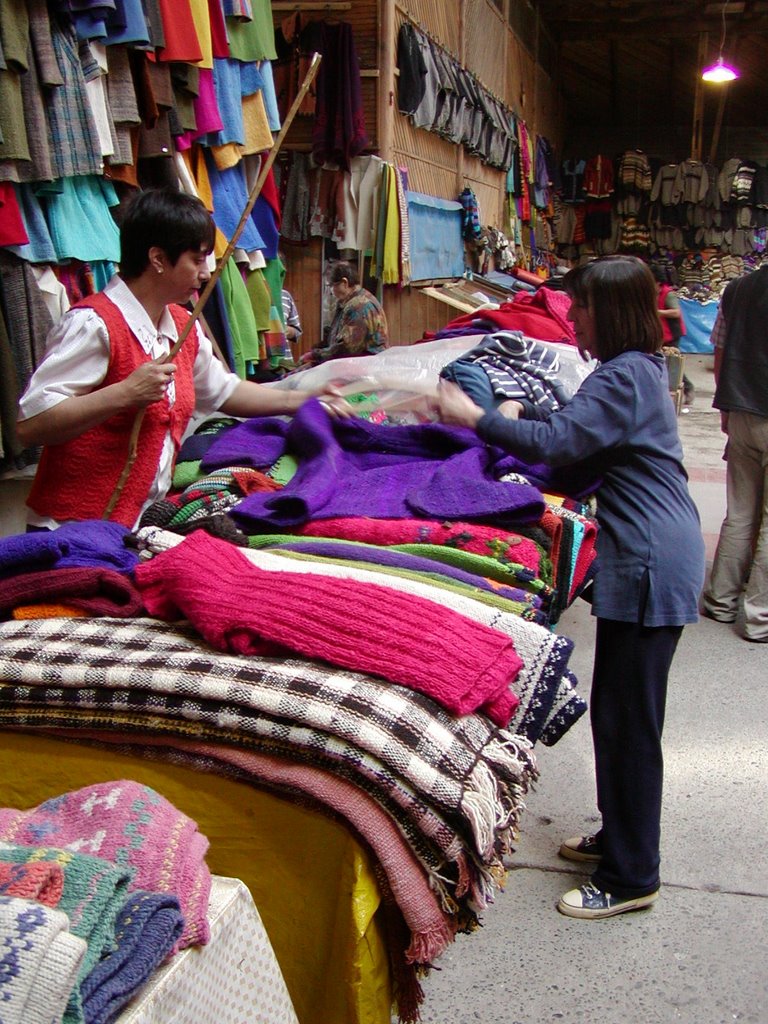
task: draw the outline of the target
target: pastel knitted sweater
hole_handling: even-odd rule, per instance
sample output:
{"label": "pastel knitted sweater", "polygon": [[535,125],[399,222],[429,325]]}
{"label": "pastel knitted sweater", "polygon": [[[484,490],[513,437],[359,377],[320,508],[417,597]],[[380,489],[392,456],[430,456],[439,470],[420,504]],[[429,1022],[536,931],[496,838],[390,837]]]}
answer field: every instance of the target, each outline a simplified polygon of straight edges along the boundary
{"label": "pastel knitted sweater", "polygon": [[208,642],[220,650],[249,655],[293,651],[346,668],[367,672],[427,694],[455,715],[482,710],[499,726],[507,725],[519,701],[510,688],[522,665],[510,638],[424,599],[406,596],[382,586],[343,579],[328,580],[316,575],[263,570],[253,565],[234,547],[198,530],[178,545],[137,568],[136,581],[149,613],[171,621],[184,615]]}

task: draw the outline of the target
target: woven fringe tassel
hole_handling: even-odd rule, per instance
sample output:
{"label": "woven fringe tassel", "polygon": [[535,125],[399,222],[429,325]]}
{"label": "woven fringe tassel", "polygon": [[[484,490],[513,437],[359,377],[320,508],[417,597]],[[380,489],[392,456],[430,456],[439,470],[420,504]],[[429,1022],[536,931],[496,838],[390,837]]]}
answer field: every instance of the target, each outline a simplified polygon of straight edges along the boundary
{"label": "woven fringe tassel", "polygon": [[[459,905],[450,891],[454,886],[452,880],[446,878],[433,869],[429,869],[427,873],[430,888],[436,895],[439,901],[441,911],[449,916],[455,915],[459,909]],[[457,897],[461,894],[454,890]]]}
{"label": "woven fringe tassel", "polygon": [[483,748],[483,757],[515,777],[522,785],[526,786],[537,779],[539,774],[530,742],[519,734],[507,740],[492,739]]}
{"label": "woven fringe tassel", "polygon": [[406,961],[411,964],[427,965],[432,963],[447,947],[455,939],[456,929],[446,920],[440,928],[436,927],[426,932],[413,933],[410,944],[405,952]]}
{"label": "woven fringe tassel", "polygon": [[488,766],[482,762],[478,762],[472,772],[471,788],[465,790],[461,802],[461,808],[471,827],[476,849],[482,859],[490,859],[494,851],[499,795],[497,781]]}

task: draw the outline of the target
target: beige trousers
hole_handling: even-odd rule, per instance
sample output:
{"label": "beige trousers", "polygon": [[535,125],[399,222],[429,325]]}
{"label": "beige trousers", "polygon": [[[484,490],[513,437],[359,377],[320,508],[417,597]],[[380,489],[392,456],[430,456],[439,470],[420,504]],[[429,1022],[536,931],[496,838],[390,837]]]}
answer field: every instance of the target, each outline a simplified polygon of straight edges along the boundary
{"label": "beige trousers", "polygon": [[703,596],[704,609],[717,619],[731,622],[741,617],[740,602],[743,598],[744,636],[751,640],[768,641],[768,418],[744,412],[730,412],[728,418],[727,473],[727,513],[721,529],[710,579]]}

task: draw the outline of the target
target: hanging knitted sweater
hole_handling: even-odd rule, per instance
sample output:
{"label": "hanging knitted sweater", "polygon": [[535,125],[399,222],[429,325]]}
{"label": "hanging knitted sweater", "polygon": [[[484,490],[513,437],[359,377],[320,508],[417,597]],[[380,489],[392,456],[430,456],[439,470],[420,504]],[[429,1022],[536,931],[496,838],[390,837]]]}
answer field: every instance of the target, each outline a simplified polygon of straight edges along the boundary
{"label": "hanging knitted sweater", "polygon": [[247,655],[296,652],[346,668],[370,673],[427,694],[453,714],[462,715],[481,710],[500,726],[507,726],[519,700],[510,687],[523,665],[509,637],[428,600],[405,595],[384,586],[306,574],[263,570],[253,565],[233,546],[198,530],[176,547],[137,567],[136,581],[150,614],[172,621],[184,615],[201,635],[218,650]]}

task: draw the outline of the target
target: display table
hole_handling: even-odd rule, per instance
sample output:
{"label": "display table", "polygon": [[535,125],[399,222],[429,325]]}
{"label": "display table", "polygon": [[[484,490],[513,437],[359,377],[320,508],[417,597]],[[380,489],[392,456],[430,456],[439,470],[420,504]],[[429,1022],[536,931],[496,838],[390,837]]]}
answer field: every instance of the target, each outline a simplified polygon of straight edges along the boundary
{"label": "display table", "polygon": [[154,974],[151,980],[117,1019],[117,1024],[239,1024],[246,1020],[261,1024],[299,1024],[278,963],[250,892],[242,881],[213,875],[208,917],[212,937],[206,946],[186,948]]}

